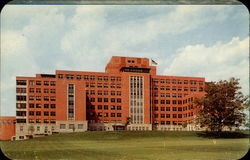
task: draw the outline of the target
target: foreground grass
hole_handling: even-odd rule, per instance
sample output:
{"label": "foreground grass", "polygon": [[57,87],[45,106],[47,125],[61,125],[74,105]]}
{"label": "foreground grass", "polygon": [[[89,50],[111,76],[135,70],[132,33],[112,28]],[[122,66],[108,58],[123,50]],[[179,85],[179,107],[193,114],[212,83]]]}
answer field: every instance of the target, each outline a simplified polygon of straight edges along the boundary
{"label": "foreground grass", "polygon": [[248,149],[248,145],[249,141],[248,138],[220,139],[211,139],[199,137],[197,136],[196,132],[159,132],[155,131],[141,132],[96,132],[74,133],[62,134],[21,141],[1,141],[1,148],[6,156],[12,159],[77,159],[90,160],[94,159],[105,160],[134,160],[154,160],[177,159],[223,159],[227,160],[232,159],[232,160],[241,158],[245,155]]}

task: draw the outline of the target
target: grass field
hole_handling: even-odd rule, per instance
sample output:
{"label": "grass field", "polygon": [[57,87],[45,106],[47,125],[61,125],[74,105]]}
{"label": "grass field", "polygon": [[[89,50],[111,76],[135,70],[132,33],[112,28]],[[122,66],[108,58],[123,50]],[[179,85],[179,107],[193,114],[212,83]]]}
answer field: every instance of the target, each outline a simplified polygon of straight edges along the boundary
{"label": "grass field", "polygon": [[192,160],[199,159],[218,159],[233,160],[238,159],[244,156],[248,150],[249,138],[214,139],[204,138],[197,136],[196,132],[163,132],[151,131],[146,132],[138,131],[140,132],[133,131],[135,132],[123,132],[96,132],[74,133],[61,134],[21,141],[1,141],[1,148],[5,155],[12,159],[75,159],[90,160],[94,159],[103,160],[154,160],[177,159],[183,160],[188,159]]}

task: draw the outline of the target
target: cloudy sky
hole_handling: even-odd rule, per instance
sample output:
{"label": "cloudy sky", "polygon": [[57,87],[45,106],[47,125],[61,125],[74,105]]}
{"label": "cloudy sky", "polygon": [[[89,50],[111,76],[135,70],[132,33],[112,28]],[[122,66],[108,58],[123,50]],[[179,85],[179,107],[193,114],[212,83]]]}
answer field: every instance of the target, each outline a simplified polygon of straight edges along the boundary
{"label": "cloudy sky", "polygon": [[206,5],[202,6],[196,5],[177,6],[159,5],[152,6],[148,5],[122,5],[124,6],[108,5],[104,6],[100,5],[93,6],[89,5],[53,5],[49,6],[43,5],[6,5],[1,12],[1,115],[15,115],[15,76],[35,76],[36,73],[53,73],[57,70],[100,71],[104,71],[105,65],[112,56],[131,56],[152,58],[159,63],[157,72],[161,75],[192,76],[205,77],[207,81],[215,81],[232,77],[236,77],[241,79],[242,91],[248,95],[249,73],[249,37],[248,33],[249,15],[246,6],[236,5]]}

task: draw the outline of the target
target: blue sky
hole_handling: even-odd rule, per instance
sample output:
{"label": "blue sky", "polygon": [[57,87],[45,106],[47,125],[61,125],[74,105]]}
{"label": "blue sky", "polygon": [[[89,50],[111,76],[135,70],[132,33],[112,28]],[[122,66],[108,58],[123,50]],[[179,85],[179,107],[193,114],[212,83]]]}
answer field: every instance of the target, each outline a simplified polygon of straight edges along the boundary
{"label": "blue sky", "polygon": [[248,94],[249,88],[249,14],[247,8],[241,5],[134,5],[60,5],[8,5],[3,8],[1,15],[1,115],[15,115],[15,76],[35,76],[36,73],[53,73],[57,70],[104,71],[105,65],[112,56],[131,56],[152,58],[158,62],[158,75],[192,76],[205,77],[207,81],[215,81],[232,77],[236,77],[241,79],[242,90],[244,94]]}

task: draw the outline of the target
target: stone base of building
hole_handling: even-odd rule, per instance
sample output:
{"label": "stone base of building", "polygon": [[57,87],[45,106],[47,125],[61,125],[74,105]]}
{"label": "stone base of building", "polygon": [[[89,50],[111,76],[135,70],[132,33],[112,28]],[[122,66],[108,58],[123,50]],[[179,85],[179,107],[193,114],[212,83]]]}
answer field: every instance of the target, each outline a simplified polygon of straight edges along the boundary
{"label": "stone base of building", "polygon": [[157,129],[155,130],[164,131],[201,131],[201,129],[197,126],[193,124],[189,124],[185,127],[184,127],[181,125],[159,125],[155,127]]}
{"label": "stone base of building", "polygon": [[55,121],[57,122],[52,124],[50,123],[16,123],[16,136],[14,136],[13,135],[12,140],[20,140],[29,139],[37,137],[46,136],[59,133],[68,132],[82,132],[87,131],[88,125],[87,121]]}
{"label": "stone base of building", "polygon": [[150,124],[131,124],[127,126],[127,130],[136,131],[143,131],[152,130],[152,125]]}

